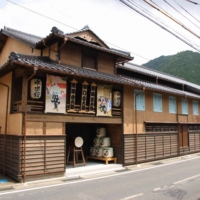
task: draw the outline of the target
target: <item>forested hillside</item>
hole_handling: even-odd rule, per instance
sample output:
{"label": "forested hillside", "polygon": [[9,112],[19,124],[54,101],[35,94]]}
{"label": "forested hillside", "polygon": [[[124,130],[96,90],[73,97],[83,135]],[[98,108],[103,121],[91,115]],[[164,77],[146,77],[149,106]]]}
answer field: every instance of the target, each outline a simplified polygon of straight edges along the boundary
{"label": "forested hillside", "polygon": [[153,60],[152,60],[145,64],[142,65],[149,68],[150,68],[167,73],[179,77],[183,78],[188,81],[200,85],[200,53],[195,52],[191,51],[185,51],[183,52],[177,53],[176,55],[166,56],[162,56]]}

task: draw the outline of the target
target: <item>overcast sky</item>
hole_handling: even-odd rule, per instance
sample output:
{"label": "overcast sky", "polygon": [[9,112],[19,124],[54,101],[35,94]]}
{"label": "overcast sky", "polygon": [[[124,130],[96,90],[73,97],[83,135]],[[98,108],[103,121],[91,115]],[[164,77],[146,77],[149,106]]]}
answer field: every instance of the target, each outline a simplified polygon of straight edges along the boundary
{"label": "overcast sky", "polygon": [[[82,28],[87,25],[105,42],[111,47],[116,48],[130,52],[134,59],[134,64],[143,64],[162,55],[172,55],[182,51],[189,50],[195,51],[195,50],[169,33],[153,23],[146,18],[124,5],[118,0],[35,0],[0,0],[0,26],[1,30],[5,26],[25,32],[43,37],[47,36],[50,32],[51,28],[55,26],[66,33],[73,32]],[[142,0],[132,0],[137,4],[138,4],[168,25],[169,29],[194,45],[200,52],[200,5],[196,5],[184,0],[167,0],[170,4],[180,11],[187,19],[183,17],[169,6],[164,0],[153,0],[157,4],[171,15],[186,27],[190,28],[190,32],[185,30],[185,29],[162,14],[158,11],[154,9]],[[196,18],[199,20],[199,22],[185,12],[177,3],[178,3]],[[40,15],[46,16],[55,20],[54,21]],[[192,0],[199,3],[199,0]],[[20,6],[15,5],[14,3],[18,4]],[[28,8],[25,9],[19,6]],[[26,9],[31,9],[33,12]],[[39,15],[35,13],[41,13]]]}

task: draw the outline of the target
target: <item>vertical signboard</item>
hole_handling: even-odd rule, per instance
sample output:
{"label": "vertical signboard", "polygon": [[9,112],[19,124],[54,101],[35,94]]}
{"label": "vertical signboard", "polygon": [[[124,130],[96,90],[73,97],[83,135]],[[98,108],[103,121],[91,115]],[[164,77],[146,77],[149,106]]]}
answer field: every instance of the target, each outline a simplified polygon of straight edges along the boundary
{"label": "vertical signboard", "polygon": [[59,76],[49,75],[47,73],[46,82],[46,93],[45,112],[48,113],[66,113],[66,86],[67,88],[66,80],[63,78]]}
{"label": "vertical signboard", "polygon": [[112,86],[108,85],[98,85],[97,88],[97,116],[112,116]]}

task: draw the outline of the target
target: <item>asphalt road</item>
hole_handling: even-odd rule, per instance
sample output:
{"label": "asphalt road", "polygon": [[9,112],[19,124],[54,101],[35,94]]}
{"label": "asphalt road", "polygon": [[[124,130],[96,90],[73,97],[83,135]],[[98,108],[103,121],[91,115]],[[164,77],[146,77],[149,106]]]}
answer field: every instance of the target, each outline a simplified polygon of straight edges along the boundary
{"label": "asphalt road", "polygon": [[154,167],[142,169],[121,171],[115,174],[109,174],[103,177],[84,177],[74,180],[63,180],[62,183],[46,186],[36,186],[33,188],[17,190],[14,191],[0,192],[0,200],[8,199],[15,200],[84,200],[128,200],[132,199],[137,200],[172,200],[176,199],[181,200],[200,200],[200,156],[195,158],[189,159],[178,162],[167,164],[162,164],[156,163]]}

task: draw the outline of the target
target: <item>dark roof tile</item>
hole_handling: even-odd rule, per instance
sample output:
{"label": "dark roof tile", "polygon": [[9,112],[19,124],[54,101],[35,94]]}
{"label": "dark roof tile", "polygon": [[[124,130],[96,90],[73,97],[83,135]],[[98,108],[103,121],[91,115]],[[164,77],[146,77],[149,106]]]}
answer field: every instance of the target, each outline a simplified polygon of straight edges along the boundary
{"label": "dark roof tile", "polygon": [[2,33],[13,38],[15,38],[21,40],[21,41],[26,43],[32,47],[34,47],[36,43],[40,41],[41,39],[42,41],[42,37],[37,36],[30,34],[24,32],[9,28],[5,27],[3,27],[5,28],[1,30]]}
{"label": "dark roof tile", "polygon": [[123,65],[117,65],[117,68],[127,69],[126,70],[135,72],[146,75],[150,76],[164,80],[189,86],[192,88],[194,88],[200,91],[200,86],[196,84],[194,84],[183,79],[178,77],[161,72],[142,66],[138,65],[128,62]]}
{"label": "dark roof tile", "polygon": [[77,67],[60,64],[60,65],[56,62],[49,59],[49,57],[32,56],[20,54],[12,52],[7,63],[0,67],[0,71],[7,66],[8,66],[9,62],[13,62],[18,64],[25,65],[35,65],[42,69],[49,71],[49,70],[53,70],[57,72],[61,71],[62,73],[69,74],[73,74],[77,76],[82,76],[86,78],[96,79],[98,80],[127,85],[145,88],[157,91],[164,92],[176,95],[184,96],[188,96],[194,98],[200,99],[200,95],[198,95],[169,87],[164,86],[151,83],[147,82],[143,80],[139,80],[128,77],[127,77],[120,75],[109,74],[105,73]]}

